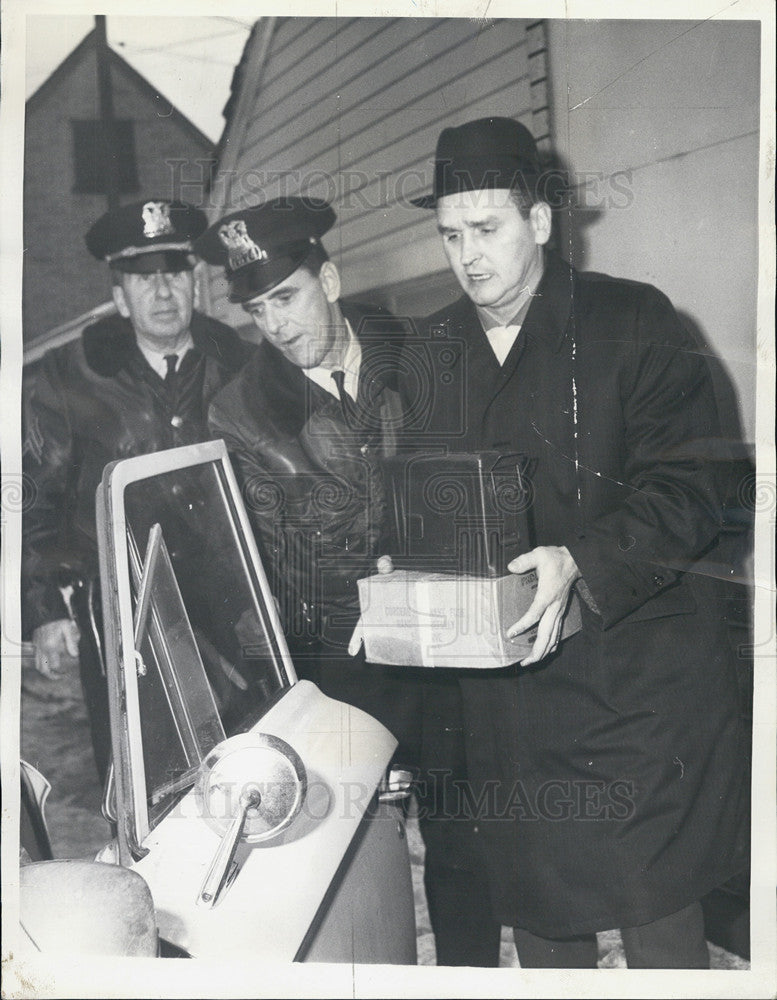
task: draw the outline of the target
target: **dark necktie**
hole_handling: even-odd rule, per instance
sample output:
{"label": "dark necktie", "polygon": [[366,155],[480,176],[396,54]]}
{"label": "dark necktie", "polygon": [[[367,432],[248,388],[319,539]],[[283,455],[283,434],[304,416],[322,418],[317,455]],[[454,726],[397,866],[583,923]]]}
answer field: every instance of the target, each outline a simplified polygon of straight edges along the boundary
{"label": "dark necktie", "polygon": [[174,388],[176,380],[176,367],[178,359],[178,354],[169,354],[164,356],[167,368],[164,380],[165,385],[168,390],[172,390]]}
{"label": "dark necktie", "polygon": [[339,395],[341,410],[346,427],[361,443],[360,451],[364,454],[371,450],[380,436],[381,420],[375,425],[375,418],[364,410],[362,405],[357,405],[346,391],[344,386],[345,374],[342,370],[336,370],[331,373]]}
{"label": "dark necktie", "polygon": [[345,381],[345,374],[343,370],[336,370],[332,372],[332,378],[335,383],[340,401],[342,413],[347,425],[350,427],[353,415],[353,401],[345,389],[344,383]]}
{"label": "dark necktie", "polygon": [[166,385],[170,386],[174,382],[178,358],[178,354],[169,354],[164,356],[164,358],[167,368],[164,380]]}
{"label": "dark necktie", "polygon": [[166,385],[170,386],[174,381],[178,358],[178,354],[169,354],[164,356],[164,358],[167,368],[164,380]]}

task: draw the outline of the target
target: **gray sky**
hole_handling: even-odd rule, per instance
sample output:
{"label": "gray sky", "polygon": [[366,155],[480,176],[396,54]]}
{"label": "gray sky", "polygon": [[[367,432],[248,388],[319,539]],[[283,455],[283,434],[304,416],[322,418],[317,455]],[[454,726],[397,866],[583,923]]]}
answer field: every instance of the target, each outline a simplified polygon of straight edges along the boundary
{"label": "gray sky", "polygon": [[[239,59],[252,24],[250,18],[220,17],[145,17],[107,16],[108,43],[211,139],[217,142],[224,124],[221,111],[228,97],[233,70]],[[90,16],[33,15],[27,18],[26,95],[30,96],[94,26],[94,18]]]}

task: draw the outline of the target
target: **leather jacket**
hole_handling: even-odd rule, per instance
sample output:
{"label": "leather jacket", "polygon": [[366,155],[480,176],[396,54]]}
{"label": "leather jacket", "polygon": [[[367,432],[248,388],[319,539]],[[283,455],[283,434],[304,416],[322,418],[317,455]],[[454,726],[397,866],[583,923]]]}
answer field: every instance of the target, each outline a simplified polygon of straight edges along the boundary
{"label": "leather jacket", "polygon": [[148,363],[137,346],[130,322],[113,315],[86,328],[79,339],[49,352],[25,375],[23,468],[32,500],[23,516],[22,549],[22,601],[23,635],[28,638],[40,624],[69,616],[59,587],[70,577],[87,578],[97,572],[95,493],[106,465],[112,461],[207,440],[207,408],[214,395],[231,380],[253,351],[230,327],[196,312],[190,325],[194,348],[183,356],[176,378],[176,389],[171,391]]}
{"label": "leather jacket", "polygon": [[400,403],[396,389],[397,361],[404,332],[403,324],[380,309],[342,302],[340,306],[361,344],[362,356],[357,401],[345,410],[340,400],[314,383],[270,345],[263,343],[238,378],[213,401],[209,418],[212,434],[225,440],[233,460],[291,648],[317,642],[341,647],[347,644],[359,614],[357,579],[375,571],[375,558],[385,547],[386,502],[380,459],[393,451],[392,429],[399,427]]}

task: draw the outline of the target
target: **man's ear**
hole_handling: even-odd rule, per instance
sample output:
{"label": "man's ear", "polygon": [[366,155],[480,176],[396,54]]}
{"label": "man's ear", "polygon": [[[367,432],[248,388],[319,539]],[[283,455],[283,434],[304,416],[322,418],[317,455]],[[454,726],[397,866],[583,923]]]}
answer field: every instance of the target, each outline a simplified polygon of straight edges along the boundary
{"label": "man's ear", "polygon": [[114,303],[120,316],[127,318],[131,317],[122,285],[118,284],[112,284],[112,294]]}
{"label": "man's ear", "polygon": [[341,283],[339,272],[335,264],[331,261],[326,261],[322,264],[319,274],[319,280],[329,303],[335,303],[340,297]]}
{"label": "man's ear", "polygon": [[540,201],[531,206],[529,220],[534,233],[535,243],[538,245],[543,245],[547,243],[551,235],[552,221],[552,215],[550,207],[546,202]]}

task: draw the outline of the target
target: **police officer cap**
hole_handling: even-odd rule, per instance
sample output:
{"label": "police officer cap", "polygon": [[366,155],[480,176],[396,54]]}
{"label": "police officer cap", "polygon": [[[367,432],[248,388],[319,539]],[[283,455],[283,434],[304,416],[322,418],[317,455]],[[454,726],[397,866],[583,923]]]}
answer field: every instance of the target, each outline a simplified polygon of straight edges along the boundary
{"label": "police officer cap", "polygon": [[192,241],[203,232],[207,225],[207,219],[202,211],[185,202],[162,199],[148,199],[123,206],[113,212],[107,212],[91,226],[85,237],[87,248],[93,256],[109,263],[111,267],[127,272],[138,273],[191,270],[196,262],[192,254]]}
{"label": "police officer cap", "polygon": [[336,216],[328,202],[316,199],[285,196],[231,213],[212,225],[195,243],[195,250],[204,260],[224,267],[229,286],[229,299],[233,302],[246,302],[268,291],[291,275],[305,260],[314,246],[320,246],[320,239],[334,224]]}

